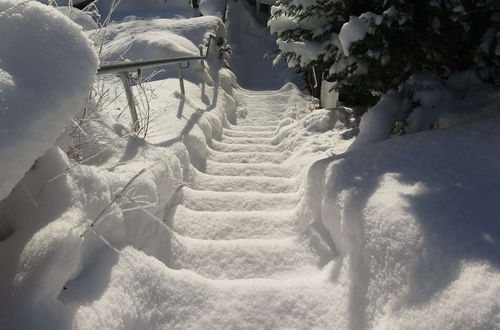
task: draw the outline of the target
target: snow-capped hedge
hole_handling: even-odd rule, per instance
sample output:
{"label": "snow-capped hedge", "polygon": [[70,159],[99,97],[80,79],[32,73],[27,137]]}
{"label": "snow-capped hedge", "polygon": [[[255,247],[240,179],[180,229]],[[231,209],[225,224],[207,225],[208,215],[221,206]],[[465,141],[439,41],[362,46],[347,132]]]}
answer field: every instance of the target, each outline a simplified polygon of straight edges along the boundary
{"label": "snow-capped hedge", "polygon": [[0,158],[0,200],[6,197],[15,185],[31,167],[36,159],[42,155],[51,147],[64,128],[71,122],[72,118],[81,108],[92,83],[97,69],[97,57],[89,40],[83,35],[81,27],[53,8],[36,2],[23,2],[19,0],[2,0],[0,6]]}

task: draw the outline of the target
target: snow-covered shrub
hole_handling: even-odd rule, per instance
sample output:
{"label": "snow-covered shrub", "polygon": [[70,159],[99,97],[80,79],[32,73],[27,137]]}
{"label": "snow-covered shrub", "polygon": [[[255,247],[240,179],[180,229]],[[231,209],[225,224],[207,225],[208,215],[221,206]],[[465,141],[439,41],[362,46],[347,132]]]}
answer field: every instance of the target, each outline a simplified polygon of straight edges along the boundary
{"label": "snow-covered shrub", "polygon": [[427,72],[446,78],[453,72],[469,69],[473,66],[480,39],[486,27],[484,23],[491,15],[494,3],[486,1],[433,1],[423,2],[397,1],[386,1],[377,14],[365,13],[353,22],[353,17],[341,30],[340,39],[343,43],[342,31],[351,25],[356,29],[366,31],[364,35],[352,40],[344,50],[344,55],[352,58],[346,67],[330,70],[330,75],[343,87],[351,91],[352,86],[375,95],[381,95],[392,89],[396,89],[412,75],[416,73]]}
{"label": "snow-covered shrub", "polygon": [[268,23],[272,33],[277,35],[277,60],[284,59],[290,67],[299,67],[304,70],[314,65],[323,72],[329,81],[336,81],[336,89],[341,91],[344,101],[358,104],[375,105],[381,96],[392,90],[398,90],[404,83],[406,91],[412,83],[406,83],[411,76],[422,73],[429,73],[446,80],[451,73],[475,68],[480,63],[485,77],[491,82],[498,76],[500,51],[498,40],[499,36],[494,24],[498,2],[491,0],[470,1],[466,0],[432,0],[422,1],[388,0],[359,1],[345,0],[326,1],[322,0],[279,0],[272,10],[272,15]]}
{"label": "snow-covered shrub", "polygon": [[34,161],[54,145],[57,138],[71,122],[72,118],[81,108],[94,79],[97,67],[97,58],[91,43],[83,34],[81,28],[55,9],[39,3],[14,0],[0,2],[0,100],[0,186],[0,200],[6,197],[15,185],[31,167]]}

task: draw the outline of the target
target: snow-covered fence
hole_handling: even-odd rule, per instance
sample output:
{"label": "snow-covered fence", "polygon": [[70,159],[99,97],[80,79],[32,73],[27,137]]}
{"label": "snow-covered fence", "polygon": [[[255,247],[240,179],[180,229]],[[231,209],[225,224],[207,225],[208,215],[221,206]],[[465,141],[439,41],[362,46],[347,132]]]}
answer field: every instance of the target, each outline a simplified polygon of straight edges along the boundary
{"label": "snow-covered fence", "polygon": [[[108,63],[101,65],[97,72],[98,75],[111,74],[120,74],[126,94],[129,109],[133,121],[132,126],[134,131],[139,131],[140,127],[134,98],[131,86],[131,82],[132,78],[129,72],[137,71],[139,78],[143,69],[169,65],[178,64],[178,75],[180,86],[181,94],[185,94],[183,74],[183,69],[188,68],[191,61],[201,61],[202,65],[204,65],[204,61],[207,60],[212,42],[212,38],[216,40],[218,47],[222,46],[223,40],[211,34],[208,38],[205,54],[203,54],[203,46],[200,45],[200,56],[165,58],[135,61],[124,61]],[[187,63],[187,65],[182,65]]]}

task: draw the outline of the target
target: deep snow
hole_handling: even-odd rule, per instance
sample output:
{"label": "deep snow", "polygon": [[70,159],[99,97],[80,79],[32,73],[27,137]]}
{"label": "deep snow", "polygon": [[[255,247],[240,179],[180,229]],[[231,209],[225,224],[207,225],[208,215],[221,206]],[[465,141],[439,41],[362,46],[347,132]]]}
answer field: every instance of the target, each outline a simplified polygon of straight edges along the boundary
{"label": "deep snow", "polygon": [[[52,148],[36,162],[9,196],[0,202],[0,328],[77,329],[249,328],[422,329],[499,329],[499,233],[497,204],[500,160],[497,156],[499,141],[498,93],[475,81],[466,100],[459,102],[460,114],[445,111],[438,121],[441,129],[386,140],[389,120],[376,111],[362,119],[360,136],[350,108],[315,109],[316,102],[286,80],[293,76],[280,66],[271,71],[270,62],[259,60],[269,45],[260,42],[264,32],[244,5],[230,3],[228,34],[233,45],[232,72],[214,49],[206,64],[194,63],[185,72],[186,95],[182,97],[174,71],[166,70],[152,80],[134,86],[143,129],[135,136],[130,130],[130,118],[120,82],[109,76],[95,81],[85,115],[80,114]],[[96,46],[103,42],[101,57],[111,61],[120,56],[131,59],[195,51],[210,33],[224,37],[224,28],[216,16],[180,20],[161,19],[110,24],[106,36],[88,32]],[[422,105],[432,108],[441,101],[429,90],[418,97],[432,101]],[[258,91],[241,88],[237,83],[257,87]],[[178,42],[170,43],[173,34]]]}
{"label": "deep snow", "polygon": [[310,177],[315,179],[309,183],[316,186],[323,192],[312,198],[321,211],[316,217],[329,229],[336,247],[349,258],[346,268],[356,275],[351,288],[351,300],[357,303],[351,311],[361,327],[388,329],[413,328],[454,329],[463,328],[498,329],[498,296],[500,292],[499,249],[500,229],[498,225],[499,207],[495,201],[500,187],[499,169],[500,161],[495,151],[500,143],[499,116],[479,123],[406,136],[367,146],[341,156],[322,160],[311,168]]}
{"label": "deep snow", "polygon": [[0,200],[5,198],[33,164],[34,160],[42,155],[54,144],[56,139],[70,123],[73,117],[82,107],[87,93],[94,79],[97,67],[97,59],[93,48],[78,26],[56,10],[38,3],[13,0],[0,2],[0,37],[2,41],[0,48],[0,158]]}

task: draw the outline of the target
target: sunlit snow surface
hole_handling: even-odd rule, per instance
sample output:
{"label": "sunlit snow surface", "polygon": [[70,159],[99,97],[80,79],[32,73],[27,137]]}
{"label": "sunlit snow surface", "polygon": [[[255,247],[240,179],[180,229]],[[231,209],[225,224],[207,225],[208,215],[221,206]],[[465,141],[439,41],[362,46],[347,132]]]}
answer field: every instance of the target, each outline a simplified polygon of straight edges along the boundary
{"label": "sunlit snow surface", "polygon": [[355,275],[351,299],[359,302],[355,312],[362,326],[384,329],[419,328],[441,328],[446,329],[467,328],[498,329],[498,296],[500,292],[500,253],[498,247],[500,236],[498,217],[500,208],[496,200],[500,186],[499,173],[500,159],[494,151],[500,143],[499,116],[486,121],[443,130],[421,133],[366,146],[343,156],[323,160],[312,167],[311,175],[322,178],[323,201],[317,203],[321,210],[319,218],[329,229],[335,244],[353,259],[350,268]]}
{"label": "sunlit snow surface", "polygon": [[[500,294],[498,205],[500,121],[493,106],[495,92],[488,90],[479,101],[462,101],[463,108],[483,110],[476,114],[449,115],[440,122],[448,128],[382,141],[387,120],[377,115],[364,121],[379,125],[349,152],[357,131],[350,109],[314,110],[314,102],[286,80],[287,71],[259,71],[269,65],[251,58],[268,50],[258,47],[261,30],[243,5],[232,11],[229,35],[244,36],[245,28],[256,33],[246,35],[255,50],[239,58],[236,48],[233,57],[234,74],[213,53],[204,67],[198,63],[185,70],[185,96],[181,95],[175,71],[165,70],[151,82],[133,87],[138,100],[142,128],[137,137],[130,133],[130,118],[120,81],[110,77],[99,79],[93,87],[94,100],[103,110],[89,114],[75,138],[79,163],[68,159],[63,138],[35,163],[10,195],[0,203],[0,329],[210,329],[229,328],[300,329],[319,328],[344,329],[495,329],[500,327],[498,298]],[[197,47],[209,33],[224,36],[218,17],[206,17],[187,20],[155,20],[126,22],[110,26],[101,57],[112,59],[119,55],[132,60]],[[262,84],[258,91],[241,88],[236,80],[257,85],[260,72]],[[10,76],[0,74],[1,86],[9,86]],[[173,33],[180,39],[176,44],[167,42]],[[142,48],[130,36],[141,35]],[[97,220],[96,226],[88,231],[91,221]]]}
{"label": "sunlit snow surface", "polygon": [[56,139],[70,122],[73,116],[81,109],[84,99],[93,80],[97,69],[97,59],[89,41],[84,37],[80,27],[52,8],[34,2],[10,1],[5,0],[0,2],[0,84],[0,199],[5,198],[14,186],[30,168],[36,158],[40,157],[54,144]]}

